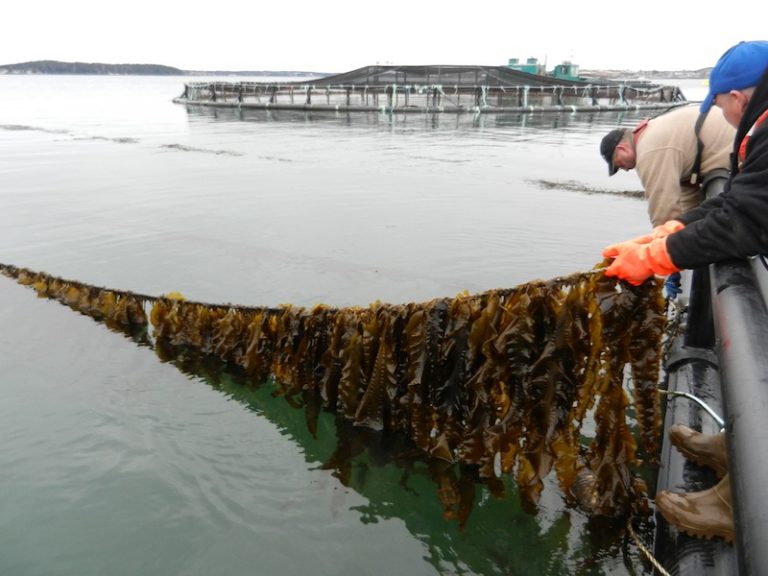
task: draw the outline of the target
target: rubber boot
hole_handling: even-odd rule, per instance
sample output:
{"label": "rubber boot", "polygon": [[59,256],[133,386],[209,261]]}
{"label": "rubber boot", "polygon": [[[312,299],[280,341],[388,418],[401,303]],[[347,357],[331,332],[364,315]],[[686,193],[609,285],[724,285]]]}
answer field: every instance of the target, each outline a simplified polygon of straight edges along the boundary
{"label": "rubber boot", "polygon": [[716,474],[718,478],[722,478],[727,472],[727,459],[724,432],[713,435],[706,435],[680,424],[674,424],[669,429],[668,433],[671,442],[685,458],[712,469]]}
{"label": "rubber boot", "polygon": [[716,486],[703,491],[691,493],[679,493],[664,491],[657,494],[656,501],[656,507],[668,523],[676,527],[681,531],[693,536],[707,538],[718,537],[722,538],[727,542],[733,542],[735,533],[731,496],[729,475],[727,473]]}

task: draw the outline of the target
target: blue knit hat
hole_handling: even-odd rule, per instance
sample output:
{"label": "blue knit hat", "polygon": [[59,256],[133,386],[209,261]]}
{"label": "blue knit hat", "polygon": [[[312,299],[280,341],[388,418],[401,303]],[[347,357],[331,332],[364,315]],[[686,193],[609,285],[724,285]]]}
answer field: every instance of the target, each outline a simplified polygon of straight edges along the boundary
{"label": "blue knit hat", "polygon": [[730,92],[732,90],[740,90],[755,86],[768,66],[768,41],[751,41],[747,42],[741,42],[733,46],[722,55],[711,72],[709,79],[709,91],[700,108],[701,113],[707,112],[713,103],[716,95]]}

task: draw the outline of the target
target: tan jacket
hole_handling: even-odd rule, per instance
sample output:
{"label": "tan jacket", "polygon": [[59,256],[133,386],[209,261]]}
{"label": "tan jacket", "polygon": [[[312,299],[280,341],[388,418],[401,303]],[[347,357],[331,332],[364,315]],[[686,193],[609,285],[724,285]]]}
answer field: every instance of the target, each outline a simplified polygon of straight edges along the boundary
{"label": "tan jacket", "polygon": [[[688,184],[697,152],[697,142],[694,129],[699,113],[699,105],[680,107],[651,120],[646,128],[639,133],[635,144],[636,156],[636,170],[644,188],[651,222],[655,227],[677,217],[700,204],[703,200],[699,188]],[[733,148],[735,129],[727,123],[718,107],[712,107],[699,135],[704,143],[701,166],[701,175],[718,168],[728,169],[730,165],[729,155]]]}

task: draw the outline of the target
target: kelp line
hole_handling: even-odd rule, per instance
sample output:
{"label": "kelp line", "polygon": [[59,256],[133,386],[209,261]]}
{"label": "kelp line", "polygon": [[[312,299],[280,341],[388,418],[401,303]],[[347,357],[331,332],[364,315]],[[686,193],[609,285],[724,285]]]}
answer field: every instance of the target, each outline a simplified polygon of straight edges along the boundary
{"label": "kelp line", "polygon": [[[543,488],[543,479],[554,469],[566,500],[586,507],[595,515],[612,516],[644,505],[645,485],[637,475],[637,445],[628,425],[628,400],[623,384],[626,367],[631,375],[633,399],[644,451],[651,456],[658,453],[660,420],[657,390],[662,338],[666,322],[659,281],[649,281],[639,288],[617,283],[598,271],[528,283],[514,288],[399,305],[376,302],[367,307],[251,307],[193,302],[171,295],[157,297],[98,287],[0,263],[2,273],[82,313],[127,332],[148,331],[159,342],[232,363],[260,382],[272,378],[281,395],[314,394],[326,409],[366,428],[405,436],[429,457],[476,467],[481,480],[513,473],[524,500],[536,503]],[[582,446],[581,428],[588,414],[595,420],[595,434],[588,446]]]}

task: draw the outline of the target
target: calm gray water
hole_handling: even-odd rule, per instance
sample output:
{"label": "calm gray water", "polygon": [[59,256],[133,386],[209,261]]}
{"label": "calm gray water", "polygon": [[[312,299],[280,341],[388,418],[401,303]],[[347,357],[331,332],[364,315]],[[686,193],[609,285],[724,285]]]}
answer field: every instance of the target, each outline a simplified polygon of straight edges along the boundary
{"label": "calm gray water", "polygon": [[[610,178],[597,150],[601,138],[610,128],[638,121],[637,114],[469,116],[401,116],[209,111],[172,104],[185,79],[145,77],[0,76],[0,261],[98,285],[156,295],[177,290],[193,300],[251,305],[365,305],[373,301],[409,302],[503,287],[592,268],[604,245],[648,230],[645,203],[626,194],[641,190],[634,173]],[[522,510],[512,483],[501,501],[478,484],[466,530],[444,516],[434,479],[442,472],[420,460],[404,467],[391,447],[341,426],[324,413],[315,436],[307,428],[304,412],[271,395],[269,387],[242,382],[219,366],[186,365],[160,357],[154,351],[0,276],[0,508],[0,575],[220,575],[635,574],[644,570],[634,545],[625,553],[615,527],[590,523],[579,511],[565,508],[556,487],[548,486],[536,515]],[[704,95],[698,80],[682,86],[690,100]]]}

